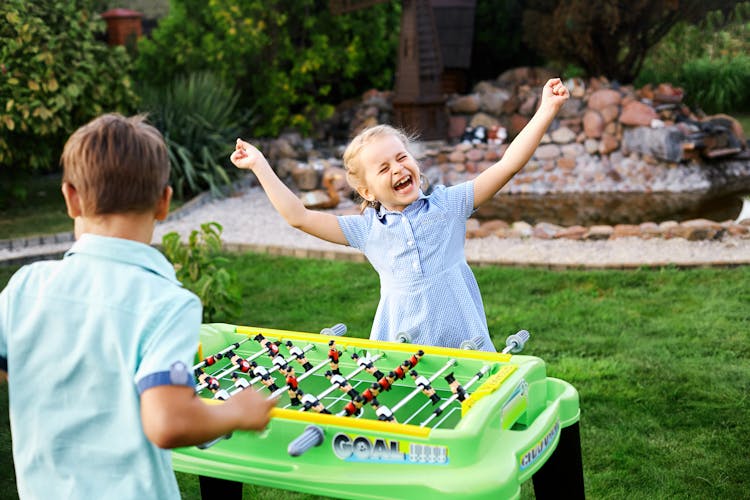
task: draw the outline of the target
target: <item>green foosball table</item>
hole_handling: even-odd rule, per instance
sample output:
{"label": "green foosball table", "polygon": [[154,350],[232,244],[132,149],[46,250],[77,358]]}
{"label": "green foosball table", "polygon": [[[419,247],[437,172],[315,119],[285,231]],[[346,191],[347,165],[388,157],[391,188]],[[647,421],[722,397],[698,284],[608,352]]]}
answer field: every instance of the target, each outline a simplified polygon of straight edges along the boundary
{"label": "green foosball table", "polygon": [[578,424],[580,414],[577,390],[565,381],[547,376],[544,361],[533,356],[372,341],[354,338],[221,324],[203,324],[195,367],[197,393],[212,405],[249,386],[280,399],[267,428],[261,432],[237,432],[203,445],[173,450],[174,470],[200,475],[202,480],[212,480],[214,485],[248,483],[340,498],[392,499],[457,498],[518,498],[521,484],[533,478],[536,497],[583,498],[583,481]]}

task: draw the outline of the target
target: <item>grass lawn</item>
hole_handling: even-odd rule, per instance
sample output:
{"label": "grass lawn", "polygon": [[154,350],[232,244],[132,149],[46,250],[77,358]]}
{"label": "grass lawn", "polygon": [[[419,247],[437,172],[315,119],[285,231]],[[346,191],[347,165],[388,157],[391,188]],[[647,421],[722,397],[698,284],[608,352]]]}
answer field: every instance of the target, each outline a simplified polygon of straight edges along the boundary
{"label": "grass lawn", "polygon": [[[523,353],[543,358],[549,375],[570,381],[580,393],[582,446],[586,489],[589,498],[627,499],[638,498],[750,498],[750,461],[747,450],[750,425],[750,267],[727,269],[604,271],[556,271],[495,267],[475,268],[495,345],[502,348],[506,336],[524,327],[533,334]],[[366,337],[378,298],[378,278],[368,264],[297,259],[253,254],[231,255],[229,267],[236,272],[243,286],[242,314],[225,322],[313,332],[336,322],[346,322],[351,336]],[[0,498],[15,498],[10,455],[6,386],[0,387]],[[309,499],[313,496],[246,485],[244,498]],[[185,499],[199,499],[196,477],[178,473],[178,480]],[[13,269],[0,267],[0,285],[4,285]],[[533,499],[533,490],[527,482],[521,497]]]}

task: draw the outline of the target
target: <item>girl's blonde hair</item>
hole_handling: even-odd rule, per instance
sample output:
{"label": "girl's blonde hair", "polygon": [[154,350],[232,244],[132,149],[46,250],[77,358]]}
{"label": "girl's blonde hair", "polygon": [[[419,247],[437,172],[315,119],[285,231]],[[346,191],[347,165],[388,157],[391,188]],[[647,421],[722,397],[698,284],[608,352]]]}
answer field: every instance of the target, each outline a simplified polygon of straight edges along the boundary
{"label": "girl's blonde hair", "polygon": [[[349,185],[356,190],[360,186],[365,185],[364,174],[364,167],[358,159],[363,148],[374,139],[385,136],[390,135],[397,137],[408,151],[411,144],[414,139],[401,130],[389,125],[381,124],[366,129],[355,136],[345,149],[343,156],[343,161],[346,174],[346,179]],[[378,211],[380,207],[380,202],[376,200],[372,202],[363,199],[360,206],[361,212],[370,205]]]}

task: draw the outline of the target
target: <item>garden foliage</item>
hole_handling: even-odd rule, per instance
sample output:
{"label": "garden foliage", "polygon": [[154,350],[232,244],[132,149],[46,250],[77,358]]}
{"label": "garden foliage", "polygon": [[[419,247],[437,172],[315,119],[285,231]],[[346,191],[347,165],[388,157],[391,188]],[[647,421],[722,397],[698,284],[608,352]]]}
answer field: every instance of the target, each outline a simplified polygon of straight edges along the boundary
{"label": "garden foliage", "polygon": [[52,0],[44,2],[31,2],[24,0],[3,0],[0,4],[0,166],[47,171],[56,165],[65,139],[78,127],[103,112],[129,110],[136,100],[129,75],[130,59],[122,47],[111,48],[96,37],[105,31],[105,22],[96,14],[99,4],[91,0]]}
{"label": "garden foliage", "polygon": [[149,119],[163,134],[167,143],[171,166],[170,181],[177,197],[183,199],[207,190],[219,196],[222,186],[227,185],[236,169],[228,164],[228,159],[233,149],[233,139],[240,134],[242,120],[237,111],[238,92],[227,82],[208,72],[200,72],[182,76],[178,76],[166,86],[148,85],[140,89],[141,101],[140,110],[149,114]]}
{"label": "garden foliage", "polygon": [[313,132],[318,121],[329,117],[337,103],[346,98],[353,97],[370,87],[392,89],[400,20],[400,2],[389,2],[346,14],[333,15],[326,0],[248,0],[240,4],[233,0],[172,0],[168,15],[151,34],[151,38],[142,40],[138,47],[137,75],[148,84],[170,81],[177,75],[203,70],[212,72],[241,92],[240,106],[252,110],[253,122],[246,124],[254,137],[274,136],[288,126],[306,133]]}
{"label": "garden foliage", "polygon": [[223,228],[218,222],[201,223],[200,230],[193,230],[189,236],[187,244],[183,244],[178,233],[172,232],[165,234],[162,239],[164,254],[174,265],[177,278],[183,285],[199,297],[203,306],[203,322],[224,322],[235,315],[240,301],[240,294],[235,275],[229,270],[228,261],[223,253],[221,235]]}

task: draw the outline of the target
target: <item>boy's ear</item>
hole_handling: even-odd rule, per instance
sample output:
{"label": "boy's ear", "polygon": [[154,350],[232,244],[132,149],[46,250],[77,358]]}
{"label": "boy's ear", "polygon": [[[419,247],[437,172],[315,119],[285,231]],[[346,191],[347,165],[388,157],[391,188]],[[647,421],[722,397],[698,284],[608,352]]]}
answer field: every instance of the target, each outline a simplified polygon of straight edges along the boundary
{"label": "boy's ear", "polygon": [[155,219],[160,221],[165,220],[169,213],[169,208],[171,200],[173,194],[173,190],[170,186],[166,186],[162,194],[157,203],[155,214]]}
{"label": "boy's ear", "polygon": [[82,211],[80,198],[75,187],[68,182],[63,182],[61,188],[66,204],[68,216],[74,219],[82,215]]}

